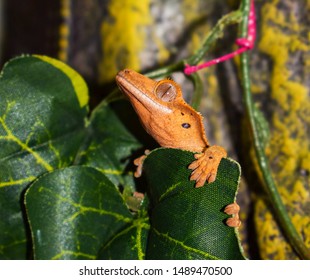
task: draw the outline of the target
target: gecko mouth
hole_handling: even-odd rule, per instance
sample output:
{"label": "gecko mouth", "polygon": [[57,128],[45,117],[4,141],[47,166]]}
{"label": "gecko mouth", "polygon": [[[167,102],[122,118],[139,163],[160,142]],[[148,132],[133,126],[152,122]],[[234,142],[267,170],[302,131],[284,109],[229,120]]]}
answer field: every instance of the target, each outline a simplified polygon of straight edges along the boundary
{"label": "gecko mouth", "polygon": [[168,108],[157,102],[147,94],[146,94],[132,82],[126,77],[124,77],[122,73],[124,71],[122,71],[117,74],[116,79],[117,84],[122,91],[131,99],[135,98],[135,101],[139,102],[143,107],[151,113],[155,110],[159,110],[164,113],[170,113],[173,111],[172,110]]}

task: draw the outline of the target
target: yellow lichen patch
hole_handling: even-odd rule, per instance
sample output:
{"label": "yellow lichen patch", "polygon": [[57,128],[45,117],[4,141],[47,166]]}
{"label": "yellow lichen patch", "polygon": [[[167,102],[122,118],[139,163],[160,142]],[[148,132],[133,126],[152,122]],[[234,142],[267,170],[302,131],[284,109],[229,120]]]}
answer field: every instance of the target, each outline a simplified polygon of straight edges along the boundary
{"label": "yellow lichen patch", "polygon": [[[298,22],[293,10],[287,15],[278,8],[279,0],[274,0],[264,4],[259,15],[261,20],[261,38],[258,45],[259,50],[270,58],[272,62],[272,70],[270,80],[270,94],[274,104],[274,112],[271,121],[271,135],[267,153],[273,169],[273,174],[281,195],[297,230],[309,246],[309,219],[306,214],[306,206],[309,202],[309,184],[305,182],[305,178],[300,170],[309,170],[309,156],[310,139],[305,128],[310,122],[310,104],[307,87],[302,84],[303,77],[293,72],[295,55],[310,51],[310,47],[304,43],[301,32],[305,28]],[[266,258],[294,258],[293,252],[279,231],[269,211],[260,205],[257,209],[257,227],[265,229],[260,234],[259,240],[262,255]],[[268,227],[265,223],[268,218],[268,223]]]}
{"label": "yellow lichen patch", "polygon": [[286,204],[287,207],[298,213],[299,212],[304,211],[296,206],[300,204],[304,204],[308,202],[309,200],[309,192],[306,188],[301,180],[297,180],[293,185],[292,189],[291,191],[287,189],[283,188],[280,189],[280,193],[283,200]]}
{"label": "yellow lichen patch", "polygon": [[[197,0],[193,1],[194,0],[184,0],[182,6],[182,14],[186,23],[192,23],[198,20],[198,17],[202,15],[201,14],[197,12],[197,11],[199,4]],[[195,29],[195,32],[192,32],[191,35],[190,45],[191,51],[198,49],[201,45],[203,39]],[[206,28],[206,26],[204,26],[204,34],[207,34],[209,28]]]}
{"label": "yellow lichen patch", "polygon": [[[281,184],[284,188],[296,181],[295,180],[294,173],[299,173],[299,169],[304,169],[303,164],[305,162],[305,157],[308,153],[309,149],[309,144],[306,133],[303,128],[303,123],[296,123],[298,119],[297,113],[295,114],[287,115],[286,117],[274,115],[272,121],[272,125],[274,128],[271,138],[269,147],[266,151],[267,155],[273,163],[274,167],[277,171],[277,178],[279,181],[282,177]],[[287,184],[282,185],[284,181]]]}
{"label": "yellow lichen patch", "polygon": [[308,152],[303,158],[301,164],[301,168],[309,173],[310,173],[310,153]]}
{"label": "yellow lichen patch", "polygon": [[213,93],[214,92],[218,89],[218,81],[215,76],[216,75],[209,75],[208,78],[208,86],[213,89]]}
{"label": "yellow lichen patch", "polygon": [[256,224],[260,224],[257,230],[258,244],[260,248],[260,257],[263,259],[269,259],[280,260],[287,259],[287,251],[291,251],[290,245],[286,243],[282,236],[277,224],[274,219],[272,215],[268,210],[268,207],[263,200],[258,200],[256,204],[256,213],[260,213],[260,215],[256,215],[255,220]]}
{"label": "yellow lichen patch", "polygon": [[310,217],[308,216],[294,215],[292,218],[293,223],[299,230],[300,228],[300,234],[305,237],[304,243],[309,249],[310,245]]}
{"label": "yellow lichen patch", "polygon": [[[195,33],[193,34],[192,35],[191,44],[192,48],[191,49],[195,50],[199,48],[201,45],[203,38],[200,38],[202,37]],[[208,30],[211,28],[209,26],[205,26],[207,31]]]}
{"label": "yellow lichen patch", "polygon": [[[272,58],[274,65],[270,83],[272,97],[283,110],[283,114],[275,114],[273,117],[273,124],[276,129],[271,140],[271,146],[274,145],[279,148],[269,150],[277,152],[271,158],[277,157],[279,153],[283,154],[289,158],[285,158],[291,163],[286,164],[287,172],[291,172],[297,166],[292,161],[294,157],[298,157],[300,153],[296,152],[296,148],[300,151],[307,149],[307,142],[302,142],[308,138],[303,127],[303,120],[306,121],[307,115],[302,113],[310,109],[309,101],[307,101],[307,88],[298,82],[290,79],[291,73],[287,66],[290,52],[305,49],[305,45],[299,40],[297,36],[284,34],[279,27],[274,27],[267,24],[269,20],[277,18],[277,24],[281,24],[279,12],[275,12],[274,4],[279,1],[274,1],[265,5],[262,14],[266,17],[266,21],[262,27],[263,37],[259,44],[260,50],[266,53]],[[291,134],[297,134],[293,139]]]}
{"label": "yellow lichen patch", "polygon": [[162,40],[153,33],[152,34],[152,39],[154,43],[157,47],[157,60],[159,64],[160,65],[167,61],[168,60],[170,56],[170,52],[165,46]]}
{"label": "yellow lichen patch", "polygon": [[117,71],[125,67],[139,70],[140,66],[139,54],[145,45],[145,26],[152,23],[152,18],[149,10],[150,2],[146,1],[124,0],[126,1],[117,0],[109,2],[108,11],[109,14],[101,25],[102,47],[102,53],[103,59],[99,65],[99,81],[102,82],[113,80]]}
{"label": "yellow lichen patch", "polygon": [[261,88],[260,86],[253,83],[251,83],[251,92],[254,94],[259,94],[263,92],[262,86]]}
{"label": "yellow lichen patch", "polygon": [[[299,180],[297,180],[293,187],[293,190],[291,194],[292,198],[291,199],[294,203],[294,201],[297,203],[305,203],[309,201],[309,192],[305,187],[303,183]],[[310,217],[308,217],[309,219],[310,221]],[[310,236],[309,237],[310,239]]]}

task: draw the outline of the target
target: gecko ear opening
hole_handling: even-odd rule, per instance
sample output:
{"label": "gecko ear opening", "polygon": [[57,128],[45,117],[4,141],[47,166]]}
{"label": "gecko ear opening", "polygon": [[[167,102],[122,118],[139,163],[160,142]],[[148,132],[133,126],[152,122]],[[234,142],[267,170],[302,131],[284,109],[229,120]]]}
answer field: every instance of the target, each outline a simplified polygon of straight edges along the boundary
{"label": "gecko ear opening", "polygon": [[157,97],[161,100],[165,102],[170,102],[176,99],[177,95],[177,89],[175,84],[170,80],[165,80],[158,82],[158,83],[155,89],[155,93]]}

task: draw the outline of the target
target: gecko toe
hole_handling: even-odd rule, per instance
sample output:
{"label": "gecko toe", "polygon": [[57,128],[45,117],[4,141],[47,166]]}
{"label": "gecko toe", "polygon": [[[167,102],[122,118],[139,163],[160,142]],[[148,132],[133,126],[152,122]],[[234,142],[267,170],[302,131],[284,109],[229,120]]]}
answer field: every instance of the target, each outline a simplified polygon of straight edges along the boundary
{"label": "gecko toe", "polygon": [[199,162],[197,161],[193,161],[188,167],[188,169],[194,170],[195,169],[199,166]]}
{"label": "gecko toe", "polygon": [[226,220],[226,224],[230,227],[239,227],[241,224],[241,220],[240,222],[239,215],[240,207],[235,201],[234,203],[230,204],[225,207],[224,212],[229,215],[233,215],[233,217],[231,217]]}
{"label": "gecko toe", "polygon": [[138,166],[135,172],[134,173],[134,177],[137,178],[141,177],[142,173],[142,166]]}
{"label": "gecko toe", "polygon": [[200,170],[196,169],[191,173],[190,180],[194,180],[197,181],[201,175],[201,174]]}
{"label": "gecko toe", "polygon": [[232,203],[232,204],[227,205],[224,210],[225,213],[229,215],[231,215],[238,214],[240,210],[240,206],[236,203]]}
{"label": "gecko toe", "polygon": [[195,159],[197,159],[197,160],[204,156],[204,153],[198,153],[194,155]]}
{"label": "gecko toe", "polygon": [[197,180],[196,181],[195,187],[198,188],[204,186],[204,185],[206,182],[206,178],[203,176],[202,176]]}
{"label": "gecko toe", "polygon": [[240,227],[241,223],[241,222],[238,217],[231,217],[233,218],[228,218],[226,221],[226,225],[230,227],[235,227],[233,228],[237,227]]}
{"label": "gecko toe", "polygon": [[216,178],[216,174],[214,173],[210,173],[210,174],[207,180],[209,182],[207,183],[211,183],[214,182]]}
{"label": "gecko toe", "polygon": [[145,155],[143,155],[137,158],[133,161],[134,165],[137,166],[136,170],[134,174],[134,177],[139,178],[137,177],[141,177],[142,173],[143,163],[145,159],[147,154],[149,154],[149,150],[146,150],[145,153]]}

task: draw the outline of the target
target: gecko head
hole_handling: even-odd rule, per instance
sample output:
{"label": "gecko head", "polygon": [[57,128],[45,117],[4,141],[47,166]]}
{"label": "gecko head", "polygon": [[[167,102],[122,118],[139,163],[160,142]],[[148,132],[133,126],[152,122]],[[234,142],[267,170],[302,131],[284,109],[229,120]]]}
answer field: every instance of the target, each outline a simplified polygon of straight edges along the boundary
{"label": "gecko head", "polygon": [[178,84],[171,80],[167,80],[157,81],[149,78],[132,70],[128,69],[124,69],[117,74],[116,79],[117,84],[122,91],[127,96],[139,115],[141,115],[141,112],[145,110],[149,111],[149,113],[154,114],[158,111],[160,114],[171,113],[172,111],[173,107],[171,102],[180,98],[182,99],[182,95],[181,90]]}
{"label": "gecko head", "polygon": [[172,80],[166,79],[159,81],[154,80],[140,74],[132,70],[126,69],[119,72],[116,77],[116,81],[119,87],[129,99],[139,117],[142,124],[148,133],[163,147],[178,148],[187,150],[200,152],[207,146],[207,142],[202,121],[202,116],[186,103],[183,98],[180,86]]}

